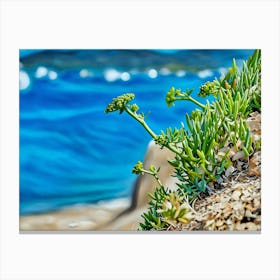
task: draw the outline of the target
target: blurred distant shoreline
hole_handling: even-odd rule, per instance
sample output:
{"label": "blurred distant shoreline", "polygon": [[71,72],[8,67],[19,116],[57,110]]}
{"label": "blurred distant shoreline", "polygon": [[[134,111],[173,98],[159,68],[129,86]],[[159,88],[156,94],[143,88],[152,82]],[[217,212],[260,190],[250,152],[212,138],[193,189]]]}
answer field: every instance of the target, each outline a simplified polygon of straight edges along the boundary
{"label": "blurred distant shoreline", "polygon": [[111,220],[124,210],[128,208],[130,204],[130,198],[118,198],[105,201],[101,201],[95,204],[79,204],[68,206],[58,210],[36,214],[25,215],[21,215],[19,219],[19,231],[47,231],[88,230],[94,230],[98,226],[107,222]]}

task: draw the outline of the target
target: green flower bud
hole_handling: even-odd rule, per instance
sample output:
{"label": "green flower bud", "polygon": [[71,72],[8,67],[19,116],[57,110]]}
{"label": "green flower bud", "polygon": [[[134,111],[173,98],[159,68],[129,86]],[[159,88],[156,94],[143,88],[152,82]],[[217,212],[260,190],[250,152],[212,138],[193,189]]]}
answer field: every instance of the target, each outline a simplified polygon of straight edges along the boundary
{"label": "green flower bud", "polygon": [[194,120],[199,119],[201,119],[201,115],[202,115],[201,111],[197,109],[196,109],[194,110],[193,110],[191,114],[190,119]]}
{"label": "green flower bud", "polygon": [[140,161],[138,161],[135,165],[132,171],[132,173],[136,174],[137,175],[143,174],[143,163]]}
{"label": "green flower bud", "polygon": [[154,165],[151,165],[149,169],[151,170],[149,171],[156,173],[156,169]]}
{"label": "green flower bud", "polygon": [[134,104],[130,105],[130,108],[132,112],[136,113],[137,112],[139,108],[137,104]]}
{"label": "green flower bud", "polygon": [[180,89],[176,89],[175,92],[175,96],[179,96],[181,94],[181,90]]}
{"label": "green flower bud", "polygon": [[161,145],[165,145],[166,143],[166,137],[163,135],[158,135],[155,140],[155,143]]}
{"label": "green flower bud", "polygon": [[198,94],[199,96],[204,97],[209,96],[211,94],[215,94],[215,86],[213,82],[207,82],[199,88],[201,89],[200,90]]}
{"label": "green flower bud", "polygon": [[175,96],[175,89],[173,86],[166,95],[166,99],[165,99],[168,106],[169,107],[171,107],[176,99]]}
{"label": "green flower bud", "polygon": [[[105,113],[109,113],[111,112],[118,111],[119,109],[120,113],[122,113],[127,103],[128,103],[135,98],[135,95],[132,93],[128,93],[121,95],[113,99],[111,103],[109,104],[108,105],[106,109],[105,108]],[[135,103],[136,107],[137,105]],[[134,107],[135,110],[135,105]]]}

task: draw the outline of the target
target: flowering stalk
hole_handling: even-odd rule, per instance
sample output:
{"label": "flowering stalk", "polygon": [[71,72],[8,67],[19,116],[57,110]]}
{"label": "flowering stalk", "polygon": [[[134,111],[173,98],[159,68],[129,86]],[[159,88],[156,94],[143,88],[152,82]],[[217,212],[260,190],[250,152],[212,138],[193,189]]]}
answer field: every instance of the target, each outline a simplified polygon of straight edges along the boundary
{"label": "flowering stalk", "polygon": [[152,137],[154,139],[156,139],[157,136],[147,124],[144,119],[143,115],[140,115],[135,112],[133,112],[133,111],[128,108],[130,107],[125,106],[124,109],[127,113],[140,123]]}
{"label": "flowering stalk", "polygon": [[150,175],[154,177],[161,188],[163,185],[158,176],[158,171],[159,173],[160,168],[156,169],[155,166],[151,165],[149,169],[149,170],[144,169],[143,167],[143,163],[140,161],[138,161],[135,165],[132,171],[132,173],[136,174],[137,175],[143,174],[145,173]]}
{"label": "flowering stalk", "polygon": [[166,96],[166,102],[169,108],[170,107],[171,107],[175,101],[190,101],[197,105],[198,106],[203,109],[205,109],[205,105],[202,104],[193,98],[191,97],[192,89],[188,90],[185,92],[181,92],[181,90],[179,89],[175,89],[173,86],[169,91]]}
{"label": "flowering stalk", "polygon": [[136,112],[140,109],[139,108],[137,104],[130,104],[128,103],[136,97],[133,93],[127,93],[114,98],[112,101],[107,107],[105,110],[105,113],[111,113],[109,112],[119,111],[121,115],[124,111],[126,112],[143,126],[145,129],[151,136],[155,141],[157,143],[168,148],[170,150],[176,154],[182,156],[180,157],[184,157],[184,155],[170,143],[164,140],[166,139],[161,135],[156,135],[153,131],[148,125],[145,121],[145,116],[143,113],[139,114]]}

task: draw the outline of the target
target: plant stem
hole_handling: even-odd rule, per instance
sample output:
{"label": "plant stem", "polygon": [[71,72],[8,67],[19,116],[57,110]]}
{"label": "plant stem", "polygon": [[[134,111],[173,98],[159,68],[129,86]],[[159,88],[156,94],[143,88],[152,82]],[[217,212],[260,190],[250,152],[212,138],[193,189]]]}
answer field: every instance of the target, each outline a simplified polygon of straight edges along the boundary
{"label": "plant stem", "polygon": [[182,96],[182,98],[177,98],[173,101],[186,101],[184,100],[190,101],[197,105],[198,106],[203,109],[205,109],[205,105],[204,105],[190,96]]}
{"label": "plant stem", "polygon": [[140,119],[137,114],[132,112],[129,108],[125,107],[124,106],[124,110],[131,116],[141,124],[152,137],[154,139],[156,139],[157,136],[142,118]]}
{"label": "plant stem", "polygon": [[186,159],[188,158],[181,153],[183,152],[181,152],[175,148],[171,146],[170,142],[169,144],[168,142],[165,146],[170,150],[181,157],[181,158]]}
{"label": "plant stem", "polygon": [[154,172],[143,169],[141,169],[142,172],[153,176],[156,180],[160,187],[163,187],[163,185],[158,176],[157,177],[157,173],[154,173]]}
{"label": "plant stem", "polygon": [[[141,124],[152,137],[155,141],[157,137],[157,136],[147,124],[144,119],[138,117],[138,115],[130,110],[129,108],[125,107],[124,110],[131,116]],[[181,157],[185,159],[187,159],[180,151],[173,147],[172,147],[170,143],[167,143],[165,146],[170,150]]]}

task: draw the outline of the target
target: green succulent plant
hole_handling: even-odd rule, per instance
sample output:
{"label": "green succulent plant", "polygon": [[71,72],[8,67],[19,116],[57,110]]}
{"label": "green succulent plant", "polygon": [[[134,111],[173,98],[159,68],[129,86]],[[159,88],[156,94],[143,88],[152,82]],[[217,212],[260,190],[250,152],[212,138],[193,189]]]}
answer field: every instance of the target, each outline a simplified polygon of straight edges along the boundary
{"label": "green succulent plant", "polygon": [[191,220],[192,216],[192,210],[189,205],[187,201],[182,195],[174,191],[166,190],[163,186],[155,190],[154,194],[150,195],[149,210],[148,212],[142,215],[144,222],[139,224],[142,230],[174,230],[179,228],[181,224],[186,224]]}
{"label": "green succulent plant", "polygon": [[[133,167],[133,173],[138,174],[146,173],[152,176],[157,180],[159,187],[151,197],[149,211],[143,214],[144,222],[140,224],[141,229],[146,230],[155,229],[159,230],[174,227],[178,223],[179,219],[187,221],[186,217],[187,209],[179,207],[186,202],[185,195],[191,201],[201,193],[212,192],[211,187],[224,173],[227,168],[235,163],[229,154],[231,150],[243,153],[243,158],[248,158],[254,150],[260,149],[260,143],[254,143],[246,119],[251,112],[261,110],[261,50],[256,50],[252,56],[244,63],[240,71],[236,65],[235,60],[224,77],[204,84],[200,88],[198,95],[204,97],[211,95],[214,99],[210,104],[208,99],[204,105],[191,96],[193,89],[189,89],[184,92],[180,89],[171,88],[166,95],[166,102],[169,107],[178,101],[190,101],[198,106],[190,115],[186,114],[187,129],[183,126],[179,129],[168,128],[157,135],[146,122],[144,114],[138,114],[139,106],[129,103],[135,97],[133,93],[124,94],[113,99],[106,109],[106,113],[115,111],[126,112],[142,125],[151,136],[157,144],[170,150],[175,154],[175,158],[168,161],[175,169],[174,176],[178,177],[178,192],[172,192],[164,188],[157,175],[158,171],[152,165],[149,170],[143,169],[143,165],[140,161]],[[166,207],[170,202],[172,207]]]}

